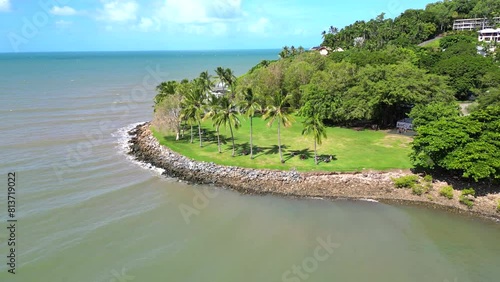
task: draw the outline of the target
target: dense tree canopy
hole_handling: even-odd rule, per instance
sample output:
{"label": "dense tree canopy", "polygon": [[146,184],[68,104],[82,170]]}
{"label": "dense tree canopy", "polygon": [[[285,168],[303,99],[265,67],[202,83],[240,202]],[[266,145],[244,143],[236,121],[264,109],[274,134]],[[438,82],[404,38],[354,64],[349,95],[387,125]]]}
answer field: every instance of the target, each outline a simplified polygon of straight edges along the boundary
{"label": "dense tree canopy", "polygon": [[427,169],[434,169],[438,168],[447,170],[460,172],[463,177],[471,178],[477,181],[484,179],[500,179],[500,107],[490,107],[483,110],[476,111],[469,116],[442,118],[436,121],[431,122],[418,128],[418,134],[415,138],[412,145],[414,150],[411,156],[411,158],[415,165]]}

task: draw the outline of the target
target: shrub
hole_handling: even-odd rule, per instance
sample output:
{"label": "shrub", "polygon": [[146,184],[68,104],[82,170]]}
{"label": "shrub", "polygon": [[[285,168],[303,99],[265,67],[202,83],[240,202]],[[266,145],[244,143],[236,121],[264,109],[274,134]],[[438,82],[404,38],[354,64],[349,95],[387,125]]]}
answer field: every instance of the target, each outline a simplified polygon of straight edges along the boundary
{"label": "shrub", "polygon": [[432,190],[433,187],[432,182],[427,182],[423,185],[424,189],[424,193],[428,193],[431,189]]}
{"label": "shrub", "polygon": [[440,195],[449,199],[453,199],[453,187],[451,186],[446,186],[442,187],[439,193]]}
{"label": "shrub", "polygon": [[412,193],[419,196],[423,194],[425,189],[422,185],[418,184],[419,185],[414,185],[412,188]]}
{"label": "shrub", "polygon": [[500,200],[499,198],[497,208],[497,212],[499,212],[500,214]]}
{"label": "shrub", "polygon": [[473,207],[474,203],[473,200],[470,199],[463,195],[460,195],[459,200],[459,202],[465,205],[467,205],[467,206],[469,209]]}
{"label": "shrub", "polygon": [[408,176],[404,176],[397,178],[392,178],[393,181],[397,189],[398,188],[413,188],[417,182],[418,180],[418,176],[414,175],[406,175]]}
{"label": "shrub", "polygon": [[475,190],[471,188],[467,189],[464,189],[461,194],[459,198],[459,202],[467,206],[469,209],[473,207],[474,203],[472,198],[471,200],[468,196],[475,196]]}
{"label": "shrub", "polygon": [[432,182],[433,180],[432,176],[430,175],[425,175],[425,177],[423,178],[425,182]]}
{"label": "shrub", "polygon": [[462,190],[462,191],[461,195],[465,196],[470,195],[475,196],[475,190],[472,188],[468,188],[470,189],[466,189]]}

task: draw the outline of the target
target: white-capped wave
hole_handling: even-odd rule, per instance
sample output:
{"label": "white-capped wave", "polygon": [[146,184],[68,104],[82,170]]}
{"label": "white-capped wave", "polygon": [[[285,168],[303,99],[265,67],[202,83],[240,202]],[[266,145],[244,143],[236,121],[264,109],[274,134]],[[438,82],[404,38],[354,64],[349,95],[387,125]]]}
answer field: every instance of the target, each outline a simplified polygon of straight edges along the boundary
{"label": "white-capped wave", "polygon": [[117,148],[119,154],[125,156],[127,160],[145,169],[152,171],[157,175],[161,175],[165,170],[152,165],[148,163],[136,160],[135,157],[127,153],[130,151],[130,146],[129,142],[133,136],[129,135],[128,131],[130,131],[139,125],[145,122],[137,122],[139,123],[134,123],[121,128],[111,134],[116,140]]}

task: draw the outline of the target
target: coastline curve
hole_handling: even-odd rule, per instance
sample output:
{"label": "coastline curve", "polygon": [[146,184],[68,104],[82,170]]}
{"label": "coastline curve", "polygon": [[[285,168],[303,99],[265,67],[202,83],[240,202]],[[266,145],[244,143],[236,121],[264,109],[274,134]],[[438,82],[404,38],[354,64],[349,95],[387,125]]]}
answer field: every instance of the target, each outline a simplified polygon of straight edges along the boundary
{"label": "coastline curve", "polygon": [[492,207],[494,200],[487,200],[488,196],[478,197],[477,203],[471,210],[458,202],[458,194],[453,201],[438,196],[438,191],[432,191],[429,197],[413,195],[410,189],[395,189],[392,179],[410,174],[402,171],[381,172],[375,171],[352,173],[318,172],[305,172],[258,169],[219,165],[212,162],[195,161],[173,151],[159,143],[150,130],[150,121],[138,125],[128,132],[130,136],[128,153],[138,160],[147,163],[164,170],[164,174],[191,183],[213,185],[237,191],[244,194],[264,195],[269,194],[287,197],[306,198],[344,199],[376,201],[387,203],[408,204],[442,209],[463,214],[478,216],[500,221],[500,214]]}

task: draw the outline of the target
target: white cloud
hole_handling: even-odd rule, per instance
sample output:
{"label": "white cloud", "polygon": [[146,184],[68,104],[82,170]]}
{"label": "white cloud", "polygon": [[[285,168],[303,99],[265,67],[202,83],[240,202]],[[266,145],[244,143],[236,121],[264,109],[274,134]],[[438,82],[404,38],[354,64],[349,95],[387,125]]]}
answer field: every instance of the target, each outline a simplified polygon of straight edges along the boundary
{"label": "white cloud", "polygon": [[262,35],[266,35],[268,30],[270,26],[270,22],[269,19],[265,18],[260,18],[258,21],[248,26],[248,31],[252,32],[253,33],[257,33]]}
{"label": "white cloud", "polygon": [[73,22],[69,21],[61,20],[59,20],[55,22],[57,28],[58,27],[60,29],[65,29],[72,25]]}
{"label": "white cloud", "polygon": [[55,6],[50,10],[50,13],[55,15],[62,16],[69,16],[74,15],[77,13],[75,9],[71,7],[67,6],[61,6],[63,7]]}
{"label": "white cloud", "polygon": [[10,11],[10,0],[0,0],[0,12],[6,12]]}
{"label": "white cloud", "polygon": [[243,13],[241,7],[241,0],[214,0],[210,1],[204,0],[165,0],[163,4],[156,14],[157,17],[165,21],[175,23],[209,23],[235,20],[241,17]]}
{"label": "white cloud", "polygon": [[137,19],[137,15],[138,5],[134,0],[116,0],[112,1],[108,0],[100,0],[103,4],[103,8],[100,12],[99,19],[107,21],[116,22],[126,22],[133,21]]}

